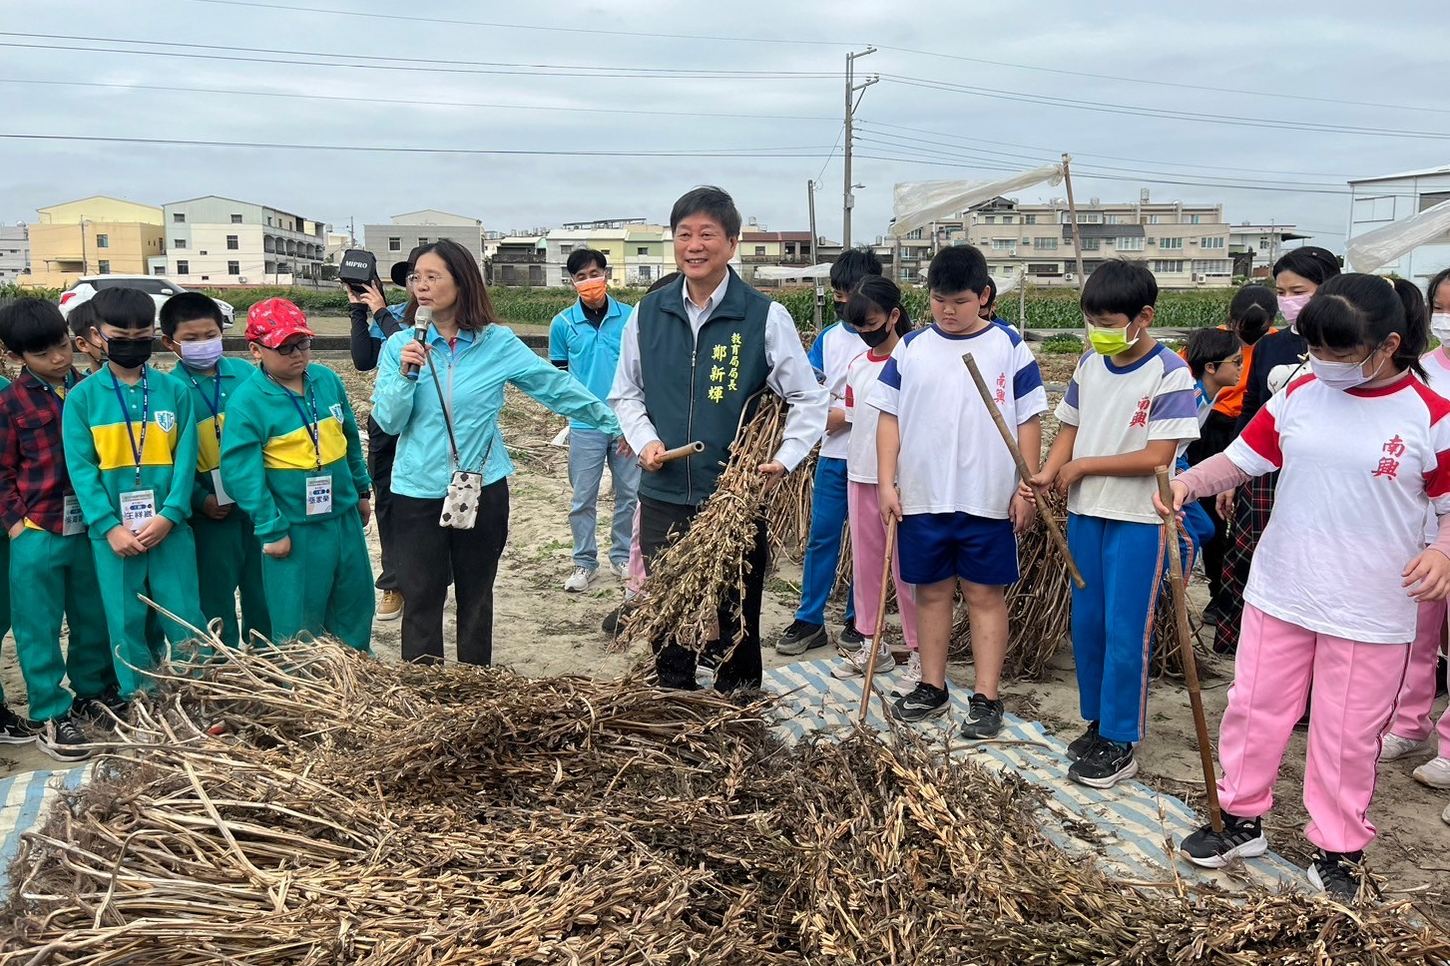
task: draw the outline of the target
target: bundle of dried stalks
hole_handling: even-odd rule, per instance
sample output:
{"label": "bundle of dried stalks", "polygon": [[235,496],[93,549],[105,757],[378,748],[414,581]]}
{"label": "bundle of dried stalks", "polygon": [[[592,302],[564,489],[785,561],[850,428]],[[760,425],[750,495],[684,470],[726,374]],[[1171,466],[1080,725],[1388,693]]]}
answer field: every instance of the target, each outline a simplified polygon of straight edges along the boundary
{"label": "bundle of dried stalks", "polygon": [[765,393],[753,417],[742,424],[730,449],[730,455],[714,492],[701,507],[687,532],[664,548],[649,565],[649,595],[623,614],[620,632],[610,646],[620,651],[635,643],[649,644],[669,640],[699,652],[715,632],[718,611],[734,597],[736,608],[748,569],[747,557],[756,539],[758,527],[774,495],[768,492],[757,467],[772,459],[782,440],[787,406],[777,395]]}
{"label": "bundle of dried stalks", "polygon": [[1041,793],[928,748],[908,732],[782,747],[767,728],[764,704],[737,706],[709,692],[655,692],[639,681],[526,680],[502,671],[381,664],[328,642],[253,653],[220,651],[206,666],[164,681],[155,702],[140,708],[92,782],[52,811],[42,832],[28,835],[11,873],[17,888],[0,915],[0,965],[197,966],[201,964],[399,966],[579,964],[741,966],[823,963],[991,964],[1218,963],[1238,966],[1435,963],[1450,957],[1450,936],[1407,902],[1351,909],[1294,893],[1233,896],[1181,882],[1123,884],[1051,843],[1037,822]]}
{"label": "bundle of dried stalks", "polygon": [[772,496],[767,514],[767,522],[772,558],[789,558],[796,562],[802,562],[809,537],[813,499],[815,471],[818,459],[818,450],[812,450],[811,454],[790,474],[784,479]]}

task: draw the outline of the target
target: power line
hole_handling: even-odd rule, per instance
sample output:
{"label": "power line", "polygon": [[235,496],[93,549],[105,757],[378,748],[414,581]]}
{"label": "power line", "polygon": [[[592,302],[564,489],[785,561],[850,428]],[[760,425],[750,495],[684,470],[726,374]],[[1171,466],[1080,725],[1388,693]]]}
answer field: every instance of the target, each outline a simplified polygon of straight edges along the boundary
{"label": "power line", "polygon": [[1450,133],[1443,133],[1321,124],[1287,119],[1236,117],[1232,118],[1209,114],[1079,100],[955,84],[924,78],[906,77],[901,75],[881,74],[882,79],[907,87],[976,95],[996,99],[1103,113],[1240,126],[1368,136],[1442,140],[1450,140]]}
{"label": "power line", "polygon": [[825,171],[831,161],[834,157],[838,148],[840,147],[845,128],[843,122],[838,131],[836,140],[824,161],[820,172],[815,180],[818,182],[822,179]]}
{"label": "power line", "polygon": [[0,131],[0,140],[73,142],[80,143],[139,144],[145,145],[304,151],[343,151],[359,153],[378,153],[440,155],[542,157],[674,158],[765,158],[776,159],[817,157],[824,146],[764,148],[744,148],[689,151],[611,151],[544,149],[484,149],[354,145],[295,144],[275,142],[208,141],[194,139],[90,136],[6,133]]}
{"label": "power line", "polygon": [[1267,97],[1307,102],[1433,113],[1450,114],[1450,109],[1399,104],[1338,99],[1291,93],[1229,88],[1136,78],[1015,63],[1000,60],[965,57],[955,53],[940,52],[881,44],[880,49],[984,65],[1067,76],[1159,87],[1204,91],[1221,96],[1227,94]]}
{"label": "power line", "polygon": [[128,90],[143,90],[173,93],[231,95],[404,106],[451,107],[553,112],[594,113],[672,117],[701,117],[726,119],[820,121],[839,122],[837,118],[825,116],[745,114],[617,109],[598,107],[568,107],[497,103],[424,100],[417,98],[380,98],[237,89],[171,86],[138,84],[7,78],[0,78],[0,83]]}
{"label": "power line", "polygon": [[793,38],[747,37],[614,30],[599,28],[544,26],[497,22],[424,17],[407,14],[391,14],[287,5],[259,3],[248,0],[181,0],[181,2],[203,3],[221,6],[248,7],[288,13],[304,12],[340,16],[400,21],[412,24],[427,24],[453,26],[469,26],[547,32],[570,33],[599,36],[613,36],[652,39],[675,39],[705,41],[839,47],[861,45],[842,42]]}
{"label": "power line", "polygon": [[[0,36],[56,41],[72,41],[90,44],[129,44],[144,47],[172,47],[193,51],[245,51],[279,55],[275,57],[244,57],[212,53],[194,53],[149,49],[129,50],[113,47],[86,47],[63,44],[39,44],[0,42],[0,46],[24,49],[63,50],[202,60],[217,60],[247,63],[284,64],[290,67],[339,67],[353,69],[422,72],[427,73],[613,78],[632,79],[648,78],[718,80],[834,79],[837,75],[829,72],[791,71],[750,71],[622,67],[590,65],[523,64],[441,60],[430,58],[383,57],[345,53],[165,42],[128,39],[22,33],[0,31]],[[302,62],[296,58],[347,58],[346,62]]]}

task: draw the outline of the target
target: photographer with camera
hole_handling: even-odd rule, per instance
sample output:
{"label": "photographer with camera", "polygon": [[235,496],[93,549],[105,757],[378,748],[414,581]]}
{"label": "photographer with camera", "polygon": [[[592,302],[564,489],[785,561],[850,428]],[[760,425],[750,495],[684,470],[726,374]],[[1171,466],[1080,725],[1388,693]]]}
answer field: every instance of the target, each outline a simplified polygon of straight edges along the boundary
{"label": "photographer with camera", "polygon": [[[339,278],[350,303],[350,348],[355,367],[362,372],[375,370],[382,347],[388,338],[405,327],[403,317],[407,301],[388,306],[372,253],[362,250],[348,250],[343,256]],[[381,548],[380,572],[375,584],[382,596],[377,608],[376,620],[391,621],[401,618],[404,602],[393,567],[392,500],[391,478],[397,438],[385,433],[370,415],[367,426],[367,461],[374,488],[374,510]],[[410,252],[408,259],[393,264],[390,279],[411,297],[413,265],[422,245]]]}

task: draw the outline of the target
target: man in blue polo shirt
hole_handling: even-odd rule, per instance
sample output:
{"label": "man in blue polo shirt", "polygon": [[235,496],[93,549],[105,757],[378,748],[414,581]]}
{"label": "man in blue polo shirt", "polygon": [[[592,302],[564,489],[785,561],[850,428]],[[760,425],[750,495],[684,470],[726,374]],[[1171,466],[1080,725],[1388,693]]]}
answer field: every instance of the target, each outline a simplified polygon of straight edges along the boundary
{"label": "man in blue polo shirt", "polygon": [[[570,420],[569,473],[573,496],[569,519],[574,544],[573,569],[563,586],[567,592],[584,592],[593,581],[599,568],[596,539],[597,501],[604,467],[607,461],[615,490],[609,567],[618,578],[626,579],[640,473],[634,454],[621,455],[614,439],[578,421]],[[618,365],[623,331],[634,310],[607,295],[609,273],[606,256],[597,250],[579,249],[571,253],[565,265],[579,296],[575,303],[554,318],[550,332],[550,361],[569,372],[602,401],[608,397]]]}

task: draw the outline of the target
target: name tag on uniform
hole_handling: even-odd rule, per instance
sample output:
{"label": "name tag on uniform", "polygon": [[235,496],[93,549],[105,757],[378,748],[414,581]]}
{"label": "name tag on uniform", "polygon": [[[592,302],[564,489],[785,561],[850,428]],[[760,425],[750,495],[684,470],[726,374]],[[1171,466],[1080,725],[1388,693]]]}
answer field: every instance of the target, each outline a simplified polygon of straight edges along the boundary
{"label": "name tag on uniform", "polygon": [[120,493],[120,501],[121,521],[126,528],[132,532],[140,532],[156,515],[156,501],[154,490],[146,489]]}
{"label": "name tag on uniform", "polygon": [[63,536],[79,535],[85,531],[85,525],[78,499],[75,495],[66,495],[64,499],[63,514]]}
{"label": "name tag on uniform", "polygon": [[215,497],[218,506],[225,506],[233,504],[235,501],[228,495],[224,489],[221,476],[219,469],[213,469],[211,473],[212,482],[214,487]]}
{"label": "name tag on uniform", "polygon": [[319,477],[310,477],[306,479],[306,516],[330,514],[333,506],[332,497],[332,476],[321,476]]}

